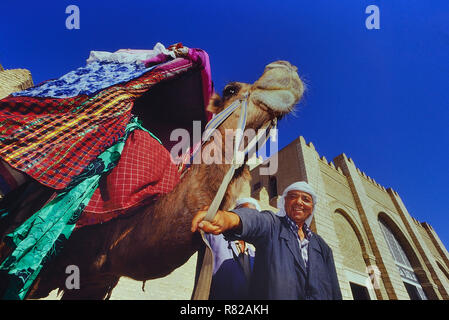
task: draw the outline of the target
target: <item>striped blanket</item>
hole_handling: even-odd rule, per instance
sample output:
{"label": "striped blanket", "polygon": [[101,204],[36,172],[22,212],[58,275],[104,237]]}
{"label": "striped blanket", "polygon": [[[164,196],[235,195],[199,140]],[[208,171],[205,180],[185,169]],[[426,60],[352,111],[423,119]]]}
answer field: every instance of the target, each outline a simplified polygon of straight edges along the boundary
{"label": "striped blanket", "polygon": [[131,80],[108,87],[91,95],[80,95],[65,98],[12,96],[0,100],[0,157],[14,168],[25,173],[45,186],[60,190],[66,188],[77,175],[102,152],[116,143],[123,134],[126,127],[131,118],[134,102],[156,84],[173,79],[190,70],[196,68],[201,70],[203,82],[203,97],[206,106],[212,90],[208,57],[204,51],[190,48],[187,55],[161,64]]}
{"label": "striped blanket", "polygon": [[[175,79],[193,69],[200,69],[202,92],[192,92],[193,95],[202,94],[203,107],[207,106],[212,90],[208,57],[204,51],[197,49],[189,49],[186,55],[161,64],[129,80],[92,93],[57,98],[45,96],[46,89],[35,88],[26,92],[34,92],[40,96],[10,96],[0,101],[0,158],[13,167],[27,174],[42,184],[57,190],[47,203],[5,238],[5,242],[13,250],[0,265],[0,289],[4,288],[2,299],[23,299],[42,268],[61,250],[74,229],[107,221],[136,208],[149,204],[160,195],[171,191],[179,181],[180,175],[178,169],[171,160],[170,154],[152,134],[132,114],[134,102],[158,83]],[[0,218],[14,216],[8,202],[0,201]],[[212,116],[205,112],[207,121]]]}

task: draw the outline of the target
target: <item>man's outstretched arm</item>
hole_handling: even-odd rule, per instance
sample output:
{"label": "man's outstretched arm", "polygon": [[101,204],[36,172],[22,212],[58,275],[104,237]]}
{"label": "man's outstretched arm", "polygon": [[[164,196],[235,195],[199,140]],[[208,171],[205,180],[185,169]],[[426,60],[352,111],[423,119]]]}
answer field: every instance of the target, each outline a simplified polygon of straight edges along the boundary
{"label": "man's outstretched arm", "polygon": [[269,211],[262,211],[260,212],[254,209],[246,208],[239,208],[232,211],[218,211],[214,219],[210,222],[203,220],[206,214],[206,211],[199,211],[192,220],[192,225],[191,230],[194,232],[200,229],[207,233],[217,234],[222,233],[230,240],[243,240],[252,243],[257,246],[259,242],[264,242],[270,235],[275,222],[275,215]]}
{"label": "man's outstretched arm", "polygon": [[233,212],[218,210],[213,220],[209,221],[203,220],[207,213],[207,210],[202,210],[197,212],[192,221],[191,227],[191,231],[194,232],[200,229],[207,233],[211,233],[216,235],[224,232],[230,230],[234,231],[236,233],[240,233],[242,226],[241,221],[239,216]]}

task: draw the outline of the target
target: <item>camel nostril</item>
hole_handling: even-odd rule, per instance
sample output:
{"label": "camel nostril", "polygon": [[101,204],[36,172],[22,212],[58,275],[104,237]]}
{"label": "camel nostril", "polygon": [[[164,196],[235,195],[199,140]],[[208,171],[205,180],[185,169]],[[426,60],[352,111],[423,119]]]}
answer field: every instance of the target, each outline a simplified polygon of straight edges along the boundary
{"label": "camel nostril", "polygon": [[273,68],[267,68],[264,73],[264,74],[255,84],[256,88],[270,90],[287,90],[292,89],[296,91],[302,91],[302,84],[300,79],[297,73],[293,71],[290,67],[288,70],[285,66],[280,67],[278,66]]}

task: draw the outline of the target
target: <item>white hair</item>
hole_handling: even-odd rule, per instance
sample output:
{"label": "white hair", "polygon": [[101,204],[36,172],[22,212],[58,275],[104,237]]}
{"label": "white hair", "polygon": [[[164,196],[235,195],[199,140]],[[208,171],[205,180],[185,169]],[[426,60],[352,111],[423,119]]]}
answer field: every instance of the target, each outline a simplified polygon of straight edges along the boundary
{"label": "white hair", "polygon": [[249,197],[247,198],[241,198],[237,200],[235,204],[235,208],[245,203],[249,203],[254,205],[258,211],[260,211],[262,210],[257,200],[253,198]]}

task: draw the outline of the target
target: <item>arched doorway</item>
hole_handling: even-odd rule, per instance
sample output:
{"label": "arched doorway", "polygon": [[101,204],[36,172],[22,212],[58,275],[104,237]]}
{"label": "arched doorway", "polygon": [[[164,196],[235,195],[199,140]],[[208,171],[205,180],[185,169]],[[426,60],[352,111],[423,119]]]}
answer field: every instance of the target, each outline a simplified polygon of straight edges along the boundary
{"label": "arched doorway", "polygon": [[379,217],[379,223],[386,242],[400,274],[402,280],[411,300],[426,300],[428,299],[414,270],[410,258],[406,253],[406,251],[399,241],[395,231],[394,233],[391,227],[392,223],[387,221],[386,214],[381,214]]}
{"label": "arched doorway", "polygon": [[367,266],[364,257],[365,245],[359,231],[347,213],[341,209],[337,209],[332,216],[338,239],[340,256],[342,256],[342,263],[344,267],[346,279],[349,281],[349,287],[353,300],[369,300],[376,299],[375,293],[370,288],[372,287],[367,283],[370,279],[367,272]]}

